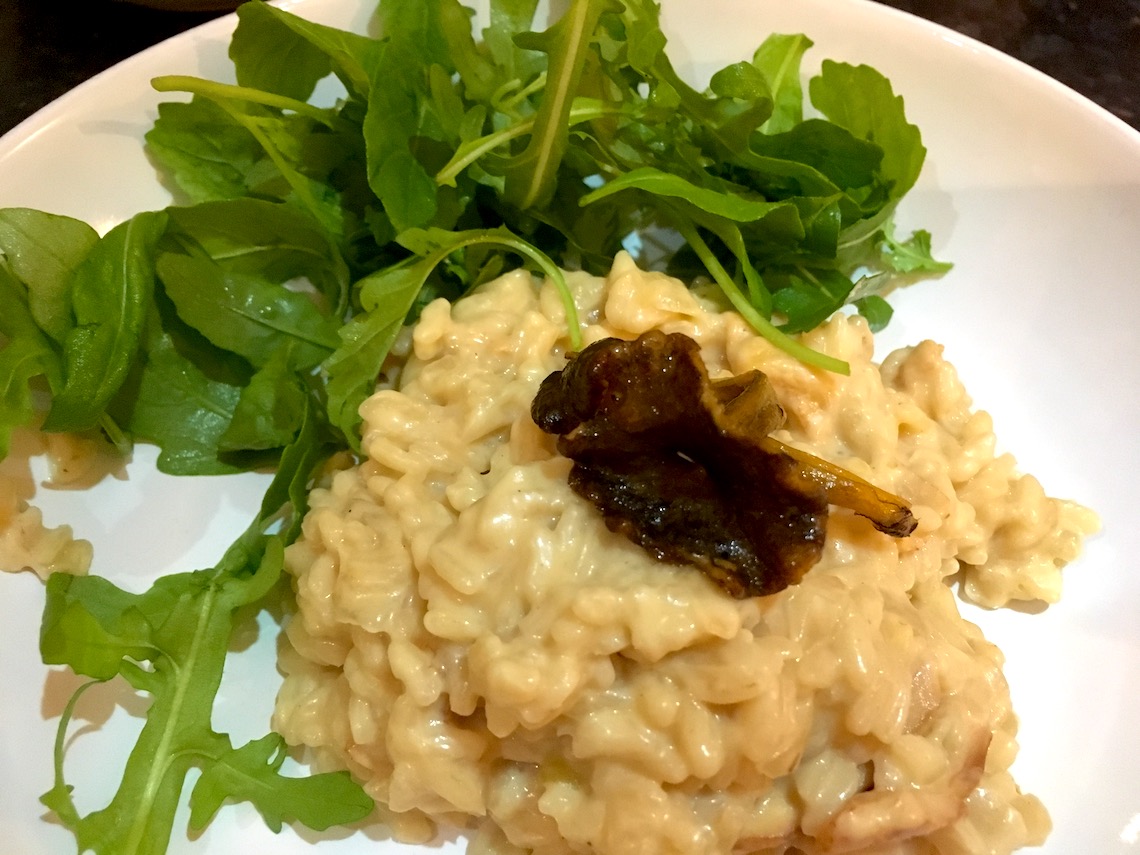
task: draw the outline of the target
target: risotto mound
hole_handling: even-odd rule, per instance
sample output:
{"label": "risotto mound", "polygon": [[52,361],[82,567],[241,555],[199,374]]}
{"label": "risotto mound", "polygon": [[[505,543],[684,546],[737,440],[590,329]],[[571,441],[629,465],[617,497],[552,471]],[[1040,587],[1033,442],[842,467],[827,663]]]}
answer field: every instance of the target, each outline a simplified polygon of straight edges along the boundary
{"label": "risotto mound", "polygon": [[946,579],[961,572],[965,593],[984,604],[1059,596],[1060,571],[1097,523],[1089,510],[1050,498],[1006,456],[995,456],[991,420],[972,404],[938,346],[927,341],[872,363],[872,337],[862,318],[839,316],[805,337],[806,344],[850,362],[850,377],[809,369],[757,337],[740,319],[665,276],[644,273],[622,255],[607,278],[570,275],[587,342],[607,337],[633,338],[652,328],[696,339],[712,378],[763,370],[788,416],[777,438],[830,460],[908,501],[919,523],[914,535],[897,541],[848,511],[832,510],[822,559],[796,584],[773,596],[734,600],[694,568],[661,563],[605,526],[599,514],[566,484],[570,464],[530,419],[530,404],[543,378],[566,363],[565,316],[556,292],[522,272],[508,274],[453,305],[439,300],[426,307],[386,385],[363,405],[365,460],[314,491],[302,536],[286,554],[299,608],[287,624],[275,726],[291,744],[308,746],[317,766],[349,768],[378,801],[398,840],[427,841],[441,824],[467,830],[470,853],[640,855],[756,853],[1003,853],[1044,840],[1050,820],[1037,798],[1021,793],[1010,774],[1016,728],[999,652],[959,611]]}

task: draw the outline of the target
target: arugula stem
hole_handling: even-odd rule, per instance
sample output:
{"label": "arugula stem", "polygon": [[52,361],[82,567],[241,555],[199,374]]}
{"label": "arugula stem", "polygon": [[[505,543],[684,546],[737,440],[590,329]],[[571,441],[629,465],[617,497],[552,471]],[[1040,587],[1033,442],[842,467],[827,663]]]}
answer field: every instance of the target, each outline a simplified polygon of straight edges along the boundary
{"label": "arugula stem", "polygon": [[435,182],[439,185],[455,186],[455,179],[466,168],[485,154],[511,140],[531,132],[534,126],[534,120],[530,119],[458,147],[452,158],[435,176]]}
{"label": "arugula stem", "polygon": [[222,99],[243,101],[294,112],[312,119],[331,129],[335,129],[336,121],[329,111],[296,99],[248,87],[211,81],[187,75],[164,75],[152,79],[151,84],[154,89],[161,92],[180,91],[202,96],[217,101]]}
{"label": "arugula stem", "polygon": [[809,365],[844,375],[850,374],[850,367],[847,362],[809,348],[780,330],[760,314],[740,290],[700,235],[697,229],[683,217],[675,215],[673,224],[697,254],[734,308],[761,336],[790,355]]}
{"label": "arugula stem", "polygon": [[153,758],[156,762],[149,766],[145,784],[139,796],[139,808],[134,814],[124,854],[139,852],[147,831],[147,823],[151,810],[170,765],[170,747],[181,725],[180,717],[190,685],[195,679],[204,638],[207,634],[212,622],[213,608],[217,595],[217,585],[210,582],[203,597],[184,668],[178,668],[175,680],[175,691],[170,704],[170,716],[166,719],[158,745]]}
{"label": "arugula stem", "polygon": [[[504,113],[512,113],[514,107],[535,92],[541,90],[546,84],[547,74],[544,70],[530,83],[525,86],[516,88],[517,81],[511,81],[505,84],[491,96],[491,102],[496,109]],[[508,97],[508,92],[514,92]]]}
{"label": "arugula stem", "polygon": [[581,328],[576,305],[565,279],[563,271],[547,256],[525,241],[519,241],[518,249],[529,257],[542,268],[547,277],[554,283],[559,293],[566,316],[566,320],[572,349],[577,352],[582,346]]}
{"label": "arugula stem", "polygon": [[132,448],[132,442],[111,416],[104,412],[100,415],[99,426],[118,452],[125,458],[130,455]]}
{"label": "arugula stem", "polygon": [[[439,185],[454,186],[456,177],[465,169],[484,155],[514,139],[532,132],[536,123],[533,117],[496,132],[482,137],[460,146],[451,159],[435,176],[435,182]],[[568,120],[570,126],[602,118],[607,115],[620,113],[620,109],[603,107],[594,101],[590,106],[584,107],[572,108]]]}
{"label": "arugula stem", "polygon": [[94,685],[105,682],[101,680],[91,680],[79,686],[68,700],[62,712],[55,736],[53,753],[54,781],[53,791],[65,794],[63,802],[56,802],[52,807],[66,826],[73,828],[79,824],[80,818],[70,794],[71,790],[65,782],[64,762],[66,751],[67,732],[76,707],[83,694]]}
{"label": "arugula stem", "polygon": [[581,326],[576,305],[565,279],[564,272],[544,253],[528,242],[508,233],[482,233],[465,237],[453,243],[449,243],[436,250],[426,259],[425,271],[423,276],[425,280],[432,269],[457,250],[470,246],[482,244],[497,244],[513,250],[534,262],[552,282],[558,290],[565,313],[571,347],[575,351],[582,348]]}
{"label": "arugula stem", "polygon": [[215,102],[251,133],[281,173],[301,201],[318,222],[325,222],[321,207],[313,195],[310,186],[300,179],[298,175],[269,137],[265,134],[255,118],[235,110],[226,100]]}
{"label": "arugula stem", "polygon": [[513,177],[508,175],[506,195],[521,211],[536,207],[553,192],[568,133],[567,119],[577,90],[593,34],[604,5],[596,0],[571,0],[571,6],[555,26],[558,36],[549,58],[547,83],[535,120],[535,131],[525,150],[518,158],[524,169]]}

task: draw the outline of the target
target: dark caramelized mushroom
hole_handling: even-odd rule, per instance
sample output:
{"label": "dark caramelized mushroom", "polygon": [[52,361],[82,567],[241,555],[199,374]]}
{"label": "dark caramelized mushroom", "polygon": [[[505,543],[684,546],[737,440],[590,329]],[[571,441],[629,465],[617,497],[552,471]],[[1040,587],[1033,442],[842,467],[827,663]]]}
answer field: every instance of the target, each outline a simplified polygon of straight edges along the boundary
{"label": "dark caramelized mushroom", "polygon": [[557,435],[558,451],[575,461],[569,477],[570,487],[597,507],[611,530],[623,534],[662,561],[698,565],[734,597],[772,594],[798,581],[822,554],[829,503],[848,507],[888,534],[906,536],[916,523],[903,502],[840,468],[768,437],[785,417],[765,376],[757,371],[719,381],[710,381],[695,342],[685,335],[649,331],[634,341],[608,339],[592,344],[544,380],[532,404],[532,418],[542,430]]}

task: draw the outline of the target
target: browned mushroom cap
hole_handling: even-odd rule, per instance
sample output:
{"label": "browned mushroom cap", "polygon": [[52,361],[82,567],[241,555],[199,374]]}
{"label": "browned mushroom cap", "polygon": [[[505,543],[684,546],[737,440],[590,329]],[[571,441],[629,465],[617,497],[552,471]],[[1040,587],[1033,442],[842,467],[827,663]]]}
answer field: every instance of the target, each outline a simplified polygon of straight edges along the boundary
{"label": "browned mushroom cap", "polygon": [[913,532],[914,520],[902,501],[836,466],[767,436],[783,423],[783,412],[766,377],[759,371],[710,382],[695,341],[684,335],[649,331],[634,341],[608,339],[592,344],[544,380],[532,404],[532,418],[543,431],[558,435],[558,451],[575,461],[569,477],[570,486],[599,509],[610,529],[622,534],[661,560],[698,566],[736,597],[772,594],[797,581],[821,557],[829,503],[842,505],[870,519],[880,530],[898,537]]}

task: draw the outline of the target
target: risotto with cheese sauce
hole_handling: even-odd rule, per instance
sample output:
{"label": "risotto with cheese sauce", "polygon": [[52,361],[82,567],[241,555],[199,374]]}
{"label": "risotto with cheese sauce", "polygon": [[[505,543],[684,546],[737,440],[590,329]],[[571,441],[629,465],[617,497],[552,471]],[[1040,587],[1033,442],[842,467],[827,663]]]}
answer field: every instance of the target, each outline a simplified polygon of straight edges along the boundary
{"label": "risotto with cheese sauce", "polygon": [[606,279],[570,274],[587,342],[659,329],[694,338],[713,379],[759,369],[768,376],[788,417],[776,438],[829,460],[908,501],[919,525],[911,537],[893,539],[847,511],[832,509],[822,558],[799,583],[771,596],[733,599],[693,567],[664,564],[605,526],[600,514],[566,484],[570,464],[531,420],[530,405],[543,378],[566,365],[566,318],[557,291],[521,271],[507,275],[455,303],[432,302],[404,344],[405,358],[363,407],[365,460],[314,491],[302,536],[286,554],[298,605],[287,625],[275,726],[291,744],[307,746],[317,766],[348,768],[379,802],[397,840],[427,841],[440,827],[464,829],[472,855],[640,855],[756,853],[1005,853],[1045,839],[1048,813],[1011,778],[1016,726],[999,652],[959,611],[948,578],[959,575],[965,596],[987,606],[1059,596],[1061,571],[1097,523],[1091,511],[1051,497],[996,449],[990,417],[975,409],[939,346],[927,341],[872,362],[873,337],[861,317],[838,316],[802,339],[807,345],[850,362],[849,377],[809,368],[762,340],[737,316],[663,275],[642,272],[623,254]]}

